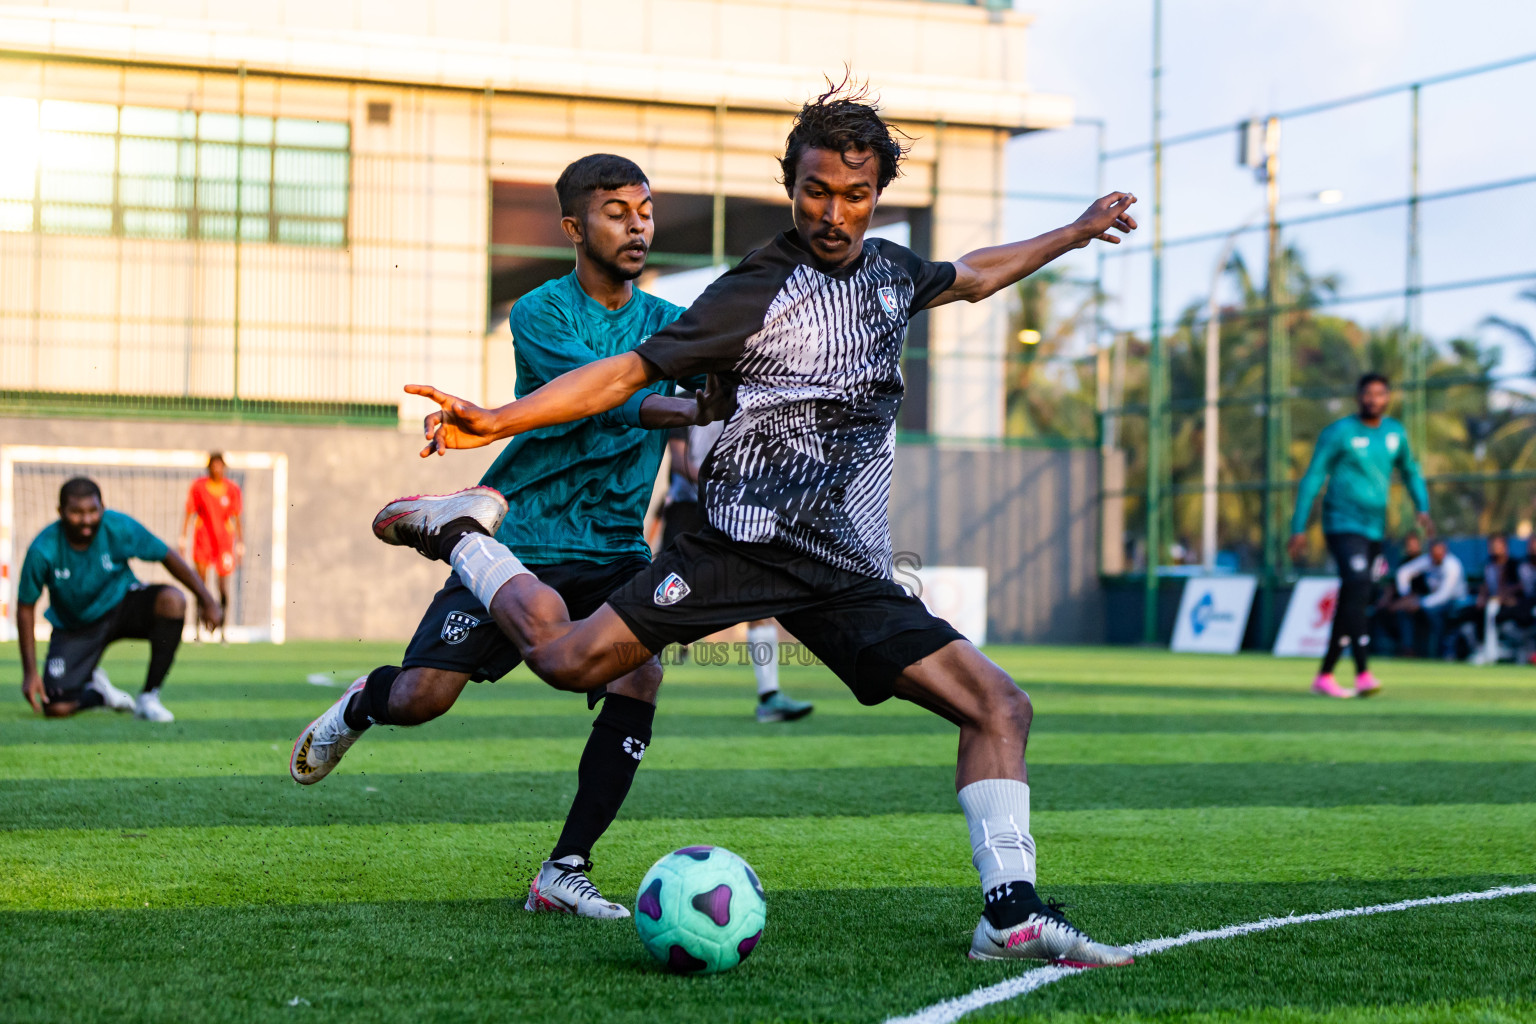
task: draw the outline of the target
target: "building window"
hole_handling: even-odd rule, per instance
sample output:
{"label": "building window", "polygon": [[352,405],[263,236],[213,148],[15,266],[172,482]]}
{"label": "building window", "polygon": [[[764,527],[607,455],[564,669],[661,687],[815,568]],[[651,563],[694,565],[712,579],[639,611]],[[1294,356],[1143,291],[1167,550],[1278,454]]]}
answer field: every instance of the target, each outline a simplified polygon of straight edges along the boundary
{"label": "building window", "polygon": [[0,97],[0,134],[10,152],[0,163],[0,231],[149,238],[230,240],[338,247],[346,245],[350,174],[350,127],[348,123],[63,101]]}

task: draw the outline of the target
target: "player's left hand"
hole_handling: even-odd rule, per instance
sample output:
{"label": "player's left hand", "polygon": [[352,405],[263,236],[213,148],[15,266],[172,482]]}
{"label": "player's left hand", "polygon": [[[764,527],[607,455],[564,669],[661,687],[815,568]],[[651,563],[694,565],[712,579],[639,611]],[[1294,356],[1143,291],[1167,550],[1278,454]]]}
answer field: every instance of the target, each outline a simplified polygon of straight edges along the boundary
{"label": "player's left hand", "polygon": [[34,672],[25,677],[22,686],[23,695],[35,712],[39,714],[43,713],[43,705],[50,703],[41,676]]}
{"label": "player's left hand", "polygon": [[1118,245],[1120,238],[1110,232],[1116,230],[1127,234],[1138,227],[1137,223],[1127,210],[1138,201],[1132,193],[1114,192],[1095,201],[1077,220],[1074,225],[1083,236],[1078,248],[1085,246],[1092,240],[1096,239]]}
{"label": "player's left hand", "polygon": [[433,454],[443,455],[448,449],[468,449],[488,445],[496,440],[490,411],[427,385],[407,385],[404,390],[408,393],[427,397],[442,407],[424,418],[424,434],[428,443],[419,454],[424,458]]}
{"label": "player's left hand", "polygon": [[703,425],[727,418],[736,410],[736,390],[734,386],[723,382],[717,374],[708,374],[705,391],[694,391],[697,408],[696,425]]}
{"label": "player's left hand", "polygon": [[206,602],[198,599],[198,616],[204,627],[211,633],[219,629],[223,622],[224,615],[223,610],[216,602]]}
{"label": "player's left hand", "polygon": [[1432,518],[1428,512],[1419,512],[1416,516],[1416,521],[1419,527],[1427,537],[1432,537],[1435,535],[1435,526]]}

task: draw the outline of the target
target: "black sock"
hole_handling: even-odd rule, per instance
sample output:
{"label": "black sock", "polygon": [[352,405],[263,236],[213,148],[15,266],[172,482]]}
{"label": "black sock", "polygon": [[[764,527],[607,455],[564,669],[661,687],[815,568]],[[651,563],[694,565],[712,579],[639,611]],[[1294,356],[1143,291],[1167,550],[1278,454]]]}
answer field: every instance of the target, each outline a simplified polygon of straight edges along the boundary
{"label": "black sock", "polygon": [[343,712],[344,723],[353,731],[361,731],[371,724],[393,724],[389,716],[388,705],[390,691],[396,678],[404,669],[397,666],[382,666],[372,671],[367,678],[363,689],[354,695]]}
{"label": "black sock", "polygon": [[453,551],[466,533],[479,533],[483,535],[489,535],[484,526],[472,517],[464,516],[451,521],[440,529],[434,543],[437,558],[444,561],[449,561]]}
{"label": "black sock", "polygon": [[574,854],[589,860],[591,849],[613,821],[629,790],[643,754],[651,739],[655,706],[633,697],[609,694],[595,721],[578,767],[578,790],[550,859],[557,860]]}
{"label": "black sock", "polygon": [[183,620],[155,615],[149,628],[150,658],[144,688],[145,692],[159,689],[170,669],[181,640]]}
{"label": "black sock", "polygon": [[81,711],[100,706],[105,703],[104,697],[97,691],[91,688],[87,688],[82,690],[76,699],[77,711]]}
{"label": "black sock", "polygon": [[1016,881],[997,886],[984,894],[984,914],[995,928],[1004,929],[1022,923],[1028,916],[1044,907],[1033,885],[1025,881]]}
{"label": "black sock", "polygon": [[1351,643],[1351,650],[1357,675],[1363,674],[1368,671],[1369,639],[1368,635],[1354,637]]}

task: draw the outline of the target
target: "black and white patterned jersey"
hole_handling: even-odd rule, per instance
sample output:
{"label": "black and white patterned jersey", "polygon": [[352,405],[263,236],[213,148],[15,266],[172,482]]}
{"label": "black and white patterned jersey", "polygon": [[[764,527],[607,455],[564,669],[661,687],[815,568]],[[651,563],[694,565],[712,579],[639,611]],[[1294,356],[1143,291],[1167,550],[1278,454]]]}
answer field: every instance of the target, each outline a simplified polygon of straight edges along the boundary
{"label": "black and white patterned jersey", "polygon": [[954,265],[925,261],[907,248],[883,239],[868,239],[855,262],[832,271],[822,270],[793,232],[786,232],[714,282],[679,319],[633,350],[674,380],[713,371],[736,383],[738,406],[699,473],[709,523],[738,541],[775,543],[847,570],[882,578],[891,574],[888,510],[895,446],[895,421],[904,390],[898,362],[909,319],[954,283]]}

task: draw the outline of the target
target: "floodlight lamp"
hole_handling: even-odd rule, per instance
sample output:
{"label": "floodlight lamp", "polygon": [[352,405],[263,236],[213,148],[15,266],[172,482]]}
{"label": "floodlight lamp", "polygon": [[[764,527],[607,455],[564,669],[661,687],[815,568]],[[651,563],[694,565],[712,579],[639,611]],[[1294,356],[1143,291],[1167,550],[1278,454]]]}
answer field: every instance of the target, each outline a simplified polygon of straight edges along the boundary
{"label": "floodlight lamp", "polygon": [[1022,329],[1017,333],[1017,338],[1020,343],[1026,345],[1037,345],[1041,340],[1041,334],[1038,330],[1030,329]]}
{"label": "floodlight lamp", "polygon": [[1324,205],[1334,205],[1342,202],[1344,195],[1342,189],[1332,188],[1327,188],[1317,192],[1314,197],[1316,201]]}

